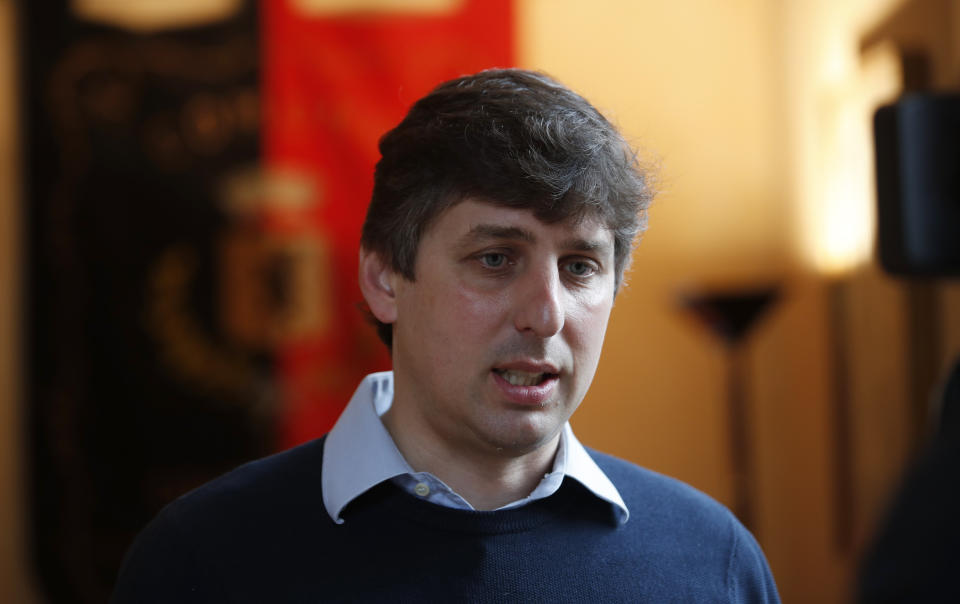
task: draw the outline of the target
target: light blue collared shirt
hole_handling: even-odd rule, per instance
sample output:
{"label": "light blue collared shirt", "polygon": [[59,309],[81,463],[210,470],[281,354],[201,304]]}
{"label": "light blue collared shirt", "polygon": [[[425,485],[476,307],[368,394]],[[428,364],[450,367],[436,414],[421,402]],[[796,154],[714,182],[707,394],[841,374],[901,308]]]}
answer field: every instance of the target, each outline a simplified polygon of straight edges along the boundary
{"label": "light blue collared shirt", "polygon": [[[342,523],[341,512],[349,502],[381,482],[391,480],[412,494],[446,507],[469,510],[474,509],[467,501],[435,476],[427,472],[416,472],[403,457],[380,418],[390,407],[393,401],[393,372],[387,371],[368,375],[364,378],[325,441],[322,472],[322,488],[324,504],[328,514],[336,523]],[[559,489],[565,475],[578,481],[597,497],[613,505],[620,523],[627,522],[630,513],[615,486],[596,464],[575,436],[568,422],[561,431],[558,450],[552,469],[528,496],[508,504],[498,509],[511,509],[551,495]]]}

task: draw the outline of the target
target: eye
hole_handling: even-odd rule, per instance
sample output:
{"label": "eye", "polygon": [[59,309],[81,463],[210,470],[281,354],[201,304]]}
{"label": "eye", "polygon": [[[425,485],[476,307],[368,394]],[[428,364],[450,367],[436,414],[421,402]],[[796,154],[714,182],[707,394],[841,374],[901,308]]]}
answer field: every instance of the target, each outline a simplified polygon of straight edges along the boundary
{"label": "eye", "polygon": [[494,269],[503,267],[507,262],[507,258],[505,254],[492,252],[483,254],[479,258],[481,263],[488,268]]}
{"label": "eye", "polygon": [[595,263],[583,260],[575,260],[567,263],[565,266],[566,270],[573,276],[582,278],[591,276],[599,270]]}

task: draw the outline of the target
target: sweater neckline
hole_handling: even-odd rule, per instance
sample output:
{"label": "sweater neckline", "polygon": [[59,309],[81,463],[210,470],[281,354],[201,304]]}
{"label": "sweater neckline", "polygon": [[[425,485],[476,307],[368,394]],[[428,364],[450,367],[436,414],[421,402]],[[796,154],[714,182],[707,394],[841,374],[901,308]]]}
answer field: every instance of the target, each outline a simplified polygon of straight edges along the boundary
{"label": "sweater neckline", "polygon": [[427,501],[407,492],[389,481],[380,483],[349,504],[342,515],[348,525],[352,520],[362,522],[365,510],[375,509],[377,514],[387,518],[403,517],[420,525],[449,532],[475,534],[506,534],[526,531],[566,518],[575,507],[578,515],[585,513],[584,504],[589,508],[590,500],[584,501],[584,488],[573,479],[565,478],[559,490],[549,497],[533,501],[517,508],[491,511],[481,511],[450,508]]}

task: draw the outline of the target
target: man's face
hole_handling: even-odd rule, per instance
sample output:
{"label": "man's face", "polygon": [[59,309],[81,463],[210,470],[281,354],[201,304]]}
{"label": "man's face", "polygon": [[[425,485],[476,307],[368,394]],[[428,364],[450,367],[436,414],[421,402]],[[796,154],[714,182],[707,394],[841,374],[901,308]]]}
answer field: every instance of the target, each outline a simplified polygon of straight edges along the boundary
{"label": "man's face", "polygon": [[614,296],[614,258],[612,233],[595,220],[549,224],[539,221],[530,211],[510,209],[467,199],[438,216],[419,242],[414,281],[393,275],[396,306],[394,329],[395,410],[403,417],[403,430],[424,442],[455,450],[517,456],[554,442],[560,429],[583,399],[595,373]]}

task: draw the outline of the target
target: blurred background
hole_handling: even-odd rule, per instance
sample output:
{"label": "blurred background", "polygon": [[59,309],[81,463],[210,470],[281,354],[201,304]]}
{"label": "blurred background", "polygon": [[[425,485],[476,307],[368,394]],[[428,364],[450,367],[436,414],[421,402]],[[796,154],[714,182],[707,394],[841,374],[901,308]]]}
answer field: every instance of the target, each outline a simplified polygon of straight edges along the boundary
{"label": "blurred background", "polygon": [[101,602],[108,596],[122,554],[138,530],[165,502],[236,465],[320,435],[330,427],[363,373],[388,367],[387,356],[357,310],[356,250],[381,134],[395,124],[412,102],[441,80],[487,67],[512,65],[543,70],[580,92],[618,124],[658,173],[659,196],[614,311],[595,384],[572,422],[583,442],[686,481],[732,507],[761,541],[785,602],[848,602],[860,560],[904,471],[924,444],[940,382],[960,350],[960,287],[946,281],[886,277],[874,259],[876,213],[871,118],[876,108],[911,90],[956,89],[960,81],[960,5],[950,0],[348,0],[0,0],[0,579],[0,602]]}

